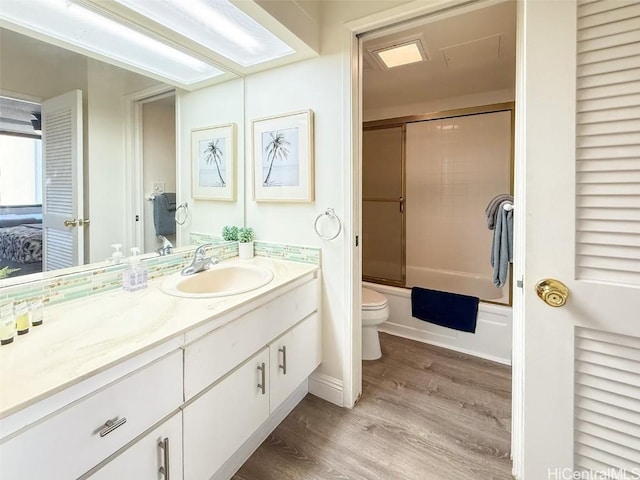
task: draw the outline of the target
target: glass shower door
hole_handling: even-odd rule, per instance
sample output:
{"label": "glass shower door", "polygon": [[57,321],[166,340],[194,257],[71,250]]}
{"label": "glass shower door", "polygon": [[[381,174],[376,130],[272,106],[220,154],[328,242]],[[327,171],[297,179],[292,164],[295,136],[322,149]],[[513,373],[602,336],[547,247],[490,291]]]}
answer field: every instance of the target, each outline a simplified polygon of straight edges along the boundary
{"label": "glass shower door", "polygon": [[405,125],[398,126],[368,127],[363,130],[363,216],[362,220],[363,236],[363,279],[398,286],[405,286],[405,238],[404,187]]}

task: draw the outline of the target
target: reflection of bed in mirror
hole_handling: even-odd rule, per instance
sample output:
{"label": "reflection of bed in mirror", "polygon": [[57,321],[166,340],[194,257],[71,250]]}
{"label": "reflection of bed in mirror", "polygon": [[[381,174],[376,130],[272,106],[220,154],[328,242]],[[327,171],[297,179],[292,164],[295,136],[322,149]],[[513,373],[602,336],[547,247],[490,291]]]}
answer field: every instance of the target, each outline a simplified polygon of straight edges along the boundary
{"label": "reflection of bed in mirror", "polygon": [[42,216],[40,207],[32,207],[28,209],[20,209],[14,212],[0,212],[0,268],[8,267],[12,272],[8,277],[23,275],[42,271]]}

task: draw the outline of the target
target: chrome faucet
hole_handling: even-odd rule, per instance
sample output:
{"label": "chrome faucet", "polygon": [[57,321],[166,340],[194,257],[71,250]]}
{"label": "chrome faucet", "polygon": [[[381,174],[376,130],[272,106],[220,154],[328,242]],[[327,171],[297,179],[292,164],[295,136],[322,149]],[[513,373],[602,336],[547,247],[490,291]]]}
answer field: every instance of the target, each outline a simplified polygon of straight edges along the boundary
{"label": "chrome faucet", "polygon": [[219,263],[219,259],[206,257],[205,253],[205,249],[214,244],[203,244],[196,249],[194,253],[194,257],[191,264],[181,270],[181,275],[185,276],[190,275],[201,272],[205,270],[218,263]]}
{"label": "chrome faucet", "polygon": [[163,242],[163,243],[162,247],[158,248],[156,251],[160,256],[164,256],[173,253],[173,246],[172,244],[165,236],[161,235],[157,235],[157,238]]}

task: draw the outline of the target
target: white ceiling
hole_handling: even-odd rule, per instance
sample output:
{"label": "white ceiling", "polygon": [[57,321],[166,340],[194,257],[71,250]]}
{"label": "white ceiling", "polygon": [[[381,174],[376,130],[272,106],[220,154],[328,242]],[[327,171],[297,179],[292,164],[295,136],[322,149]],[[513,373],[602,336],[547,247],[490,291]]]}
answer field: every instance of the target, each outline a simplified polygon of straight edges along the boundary
{"label": "white ceiling", "polygon": [[[407,29],[363,42],[364,51],[363,100],[365,110],[421,103],[467,95],[514,88],[515,70],[516,1],[509,1]],[[378,49],[383,45],[392,45],[414,35],[421,35],[430,60],[390,69],[380,69],[370,51]]]}

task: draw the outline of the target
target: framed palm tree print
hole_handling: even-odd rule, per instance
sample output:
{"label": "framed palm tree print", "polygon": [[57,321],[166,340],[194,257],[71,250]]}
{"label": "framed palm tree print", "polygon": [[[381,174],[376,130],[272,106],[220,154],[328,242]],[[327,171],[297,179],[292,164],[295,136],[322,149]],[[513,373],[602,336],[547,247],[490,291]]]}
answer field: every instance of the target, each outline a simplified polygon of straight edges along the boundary
{"label": "framed palm tree print", "polygon": [[236,127],[234,123],[222,125],[192,129],[191,134],[192,172],[192,196],[196,199],[231,201],[235,201],[236,165]]}
{"label": "framed palm tree print", "polygon": [[305,110],[286,114],[253,120],[252,124],[254,201],[300,202],[314,202],[313,111]]}

